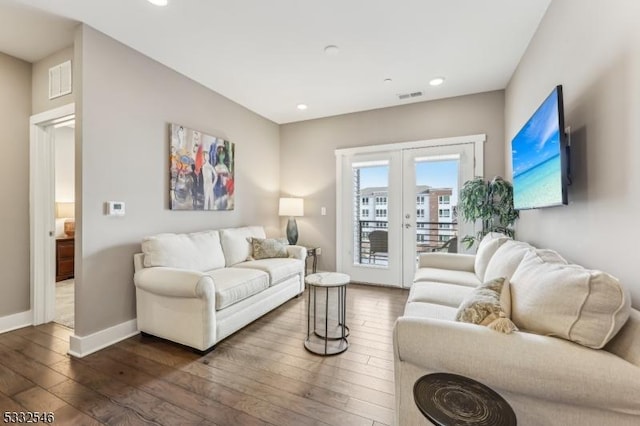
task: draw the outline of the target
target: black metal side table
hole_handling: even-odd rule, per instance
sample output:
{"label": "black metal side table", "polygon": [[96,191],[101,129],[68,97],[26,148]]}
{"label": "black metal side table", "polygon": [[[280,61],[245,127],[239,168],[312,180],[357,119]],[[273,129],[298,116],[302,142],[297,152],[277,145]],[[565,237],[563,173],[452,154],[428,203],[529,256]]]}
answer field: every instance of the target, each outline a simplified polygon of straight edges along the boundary
{"label": "black metal side table", "polygon": [[[305,278],[305,282],[309,287],[307,317],[307,336],[304,343],[305,348],[312,353],[325,356],[340,354],[348,349],[348,338],[349,329],[346,324],[346,290],[350,280],[350,276],[340,273],[324,272],[311,274]],[[338,309],[334,319],[330,319],[330,289],[336,291],[337,305],[331,311]],[[318,319],[318,309],[323,314],[323,318]],[[321,298],[324,294],[324,299],[318,303],[318,292]],[[324,307],[319,308],[324,301]]]}
{"label": "black metal side table", "polygon": [[413,390],[416,405],[424,416],[436,425],[441,426],[465,425],[484,426],[517,426],[516,415],[510,405],[497,393],[485,385],[472,379],[460,375],[445,373],[434,373],[423,376],[416,381]]}

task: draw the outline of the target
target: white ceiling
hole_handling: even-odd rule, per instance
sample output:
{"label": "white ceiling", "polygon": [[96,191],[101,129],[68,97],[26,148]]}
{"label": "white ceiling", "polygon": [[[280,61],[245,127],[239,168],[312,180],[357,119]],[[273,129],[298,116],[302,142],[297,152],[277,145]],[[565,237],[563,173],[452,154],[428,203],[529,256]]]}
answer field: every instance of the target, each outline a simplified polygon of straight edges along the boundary
{"label": "white ceiling", "polygon": [[[85,22],[91,26],[276,123],[286,123],[352,112],[475,93],[505,88],[551,0],[330,0],[314,1],[292,0],[169,0],[169,6],[160,9],[144,0],[0,0],[0,4],[17,2],[35,7],[72,20]],[[42,39],[43,28],[29,27],[29,36],[24,36],[24,25],[15,24],[15,32],[28,39]],[[4,39],[0,50],[22,58],[37,57],[41,53],[18,54],[6,48]],[[424,91],[424,96],[400,101],[397,94]],[[431,87],[427,82],[438,75],[447,78],[443,86]],[[324,47],[336,44],[340,49],[337,55],[325,55]],[[26,43],[16,42],[12,50],[29,49]],[[308,104],[308,109],[302,112],[295,107],[300,103]],[[1,8],[2,21],[12,21]],[[391,83],[382,83],[387,78],[393,79]]]}

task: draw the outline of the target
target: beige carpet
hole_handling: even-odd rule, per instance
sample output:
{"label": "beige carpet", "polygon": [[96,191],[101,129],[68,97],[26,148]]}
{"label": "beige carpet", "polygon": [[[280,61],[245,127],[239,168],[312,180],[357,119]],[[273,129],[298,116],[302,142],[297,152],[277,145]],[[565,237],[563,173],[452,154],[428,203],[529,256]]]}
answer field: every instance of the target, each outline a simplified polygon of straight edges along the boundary
{"label": "beige carpet", "polygon": [[74,282],[73,278],[68,280],[62,281],[56,283],[56,305],[54,322],[63,325],[72,329],[74,328]]}

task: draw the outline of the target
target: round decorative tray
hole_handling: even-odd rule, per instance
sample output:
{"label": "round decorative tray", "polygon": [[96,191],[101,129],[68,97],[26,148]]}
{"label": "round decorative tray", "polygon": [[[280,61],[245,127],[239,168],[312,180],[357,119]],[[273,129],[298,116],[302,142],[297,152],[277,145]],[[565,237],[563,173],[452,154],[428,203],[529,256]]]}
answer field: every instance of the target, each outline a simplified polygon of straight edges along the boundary
{"label": "round decorative tray", "polygon": [[515,413],[508,403],[496,392],[479,382],[463,376],[446,373],[436,373],[423,376],[417,380],[414,386],[414,399],[421,412],[430,420],[437,425],[442,426],[465,425],[490,426],[512,426],[517,424]]}

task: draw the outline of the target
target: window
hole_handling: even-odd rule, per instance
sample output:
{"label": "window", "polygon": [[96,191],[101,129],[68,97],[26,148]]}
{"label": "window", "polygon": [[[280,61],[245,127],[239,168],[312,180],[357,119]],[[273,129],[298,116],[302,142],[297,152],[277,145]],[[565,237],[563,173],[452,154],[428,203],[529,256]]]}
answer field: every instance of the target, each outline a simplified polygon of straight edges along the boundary
{"label": "window", "polygon": [[376,208],[375,213],[376,218],[386,218],[387,214],[387,209],[377,209]]}
{"label": "window", "polygon": [[423,234],[417,234],[417,241],[420,242],[424,242],[425,240],[425,235]]}
{"label": "window", "polygon": [[450,217],[450,213],[451,213],[450,209],[439,209],[439,217]]}
{"label": "window", "polygon": [[450,204],[450,196],[448,195],[438,196],[438,203],[441,204]]}
{"label": "window", "polygon": [[368,217],[369,215],[369,209],[362,209],[361,214],[362,217]]}
{"label": "window", "polygon": [[378,196],[380,197],[375,197],[375,201],[376,205],[386,205],[387,203],[387,197],[386,197]]}
{"label": "window", "polygon": [[416,198],[416,202],[419,206],[420,205],[424,204],[425,200],[425,197],[423,196],[417,196]]}
{"label": "window", "polygon": [[449,235],[439,235],[439,241],[442,242],[447,242],[452,237]]}
{"label": "window", "polygon": [[451,224],[445,223],[439,223],[438,226],[439,229],[451,229]]}
{"label": "window", "polygon": [[423,209],[417,209],[416,213],[416,217],[419,218],[424,218],[425,216],[425,210]]}
{"label": "window", "polygon": [[362,199],[361,204],[366,205],[370,204],[369,203],[369,197],[362,197]]}

